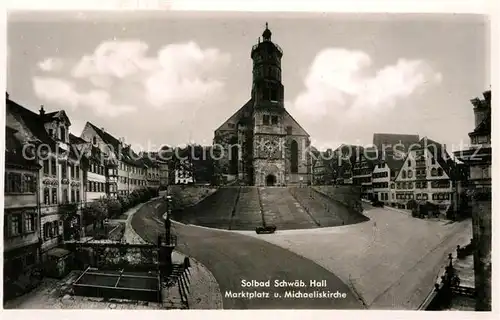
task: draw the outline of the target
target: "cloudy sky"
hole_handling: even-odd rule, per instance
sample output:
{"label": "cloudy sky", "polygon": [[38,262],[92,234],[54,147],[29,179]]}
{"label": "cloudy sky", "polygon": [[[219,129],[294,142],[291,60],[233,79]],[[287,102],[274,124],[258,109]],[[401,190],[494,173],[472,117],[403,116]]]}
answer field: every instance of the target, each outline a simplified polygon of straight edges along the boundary
{"label": "cloudy sky", "polygon": [[71,132],[79,135],[86,120],[143,149],[154,149],[162,144],[177,145],[192,141],[203,144],[211,144],[214,130],[250,98],[251,84],[251,68],[250,49],[261,35],[267,20],[273,35],[272,39],[285,51],[282,63],[286,108],[310,135],[314,145],[320,148],[336,147],[341,143],[370,144],[374,132],[419,134],[449,145],[469,142],[467,134],[473,129],[474,121],[470,99],[490,88],[489,59],[489,23],[483,15],[352,14],[260,13],[79,13],[74,11],[65,13],[25,12],[10,13],[8,17],[8,64],[7,89],[12,99],[36,112],[42,103],[47,111],[66,110],[72,122]]}

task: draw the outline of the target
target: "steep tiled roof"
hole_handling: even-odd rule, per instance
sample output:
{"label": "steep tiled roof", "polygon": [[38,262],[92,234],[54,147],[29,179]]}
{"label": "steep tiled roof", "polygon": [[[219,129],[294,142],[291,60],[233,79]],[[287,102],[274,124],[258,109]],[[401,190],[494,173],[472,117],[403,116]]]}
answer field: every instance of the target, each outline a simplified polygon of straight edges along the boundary
{"label": "steep tiled roof", "polygon": [[59,113],[57,112],[59,111],[55,111],[53,112],[46,113],[42,116],[41,117],[42,121],[47,122],[53,120],[54,116]]}
{"label": "steep tiled roof", "polygon": [[145,166],[149,168],[154,168],[158,167],[158,162],[154,159],[146,154],[147,155],[143,155],[142,161]]}
{"label": "steep tiled roof", "polygon": [[139,155],[135,153],[133,149],[129,146],[122,146],[121,142],[110,134],[102,130],[93,124],[89,122],[88,123],[99,136],[100,136],[104,143],[112,147],[117,157],[122,161],[130,165],[141,167],[144,167],[144,163]]}
{"label": "steep tiled roof", "polygon": [[87,122],[101,138],[104,142],[104,143],[109,145],[112,146],[114,151],[117,152],[120,148],[120,141],[108,133],[102,130],[93,124],[89,122]]}
{"label": "steep tiled roof", "polygon": [[241,119],[241,113],[243,113],[246,111],[250,112],[252,109],[254,100],[252,99],[251,99],[248,101],[239,109],[221,124],[221,126],[214,131],[216,132],[224,129],[224,125],[231,119],[236,116],[240,116]]}
{"label": "steep tiled roof", "polygon": [[145,164],[142,158],[136,153],[134,151],[130,146],[126,146],[121,149],[121,160],[126,163],[134,166],[141,167],[145,167]]}
{"label": "steep tiled roof", "polygon": [[32,160],[23,156],[23,145],[21,141],[15,137],[15,133],[18,131],[9,127],[6,127],[5,162],[6,166],[10,167],[12,166],[35,170],[41,167],[34,159]]}
{"label": "steep tiled roof", "polygon": [[70,133],[69,136],[69,140],[70,144],[84,144],[88,142],[85,140]]}
{"label": "steep tiled roof", "polygon": [[52,150],[55,150],[56,143],[48,134],[44,126],[43,121],[41,121],[40,115],[33,112],[21,106],[15,102],[7,98],[6,101],[6,107],[7,113],[11,114],[19,121],[24,124],[31,133],[35,137],[40,140],[40,142],[45,144],[49,146]]}
{"label": "steep tiled roof", "polygon": [[394,146],[400,143],[404,145],[405,151],[409,148],[411,144],[415,144],[419,142],[419,135],[407,134],[403,134],[381,133],[375,133],[373,136],[373,144],[378,148],[382,148],[383,145],[390,146]]}

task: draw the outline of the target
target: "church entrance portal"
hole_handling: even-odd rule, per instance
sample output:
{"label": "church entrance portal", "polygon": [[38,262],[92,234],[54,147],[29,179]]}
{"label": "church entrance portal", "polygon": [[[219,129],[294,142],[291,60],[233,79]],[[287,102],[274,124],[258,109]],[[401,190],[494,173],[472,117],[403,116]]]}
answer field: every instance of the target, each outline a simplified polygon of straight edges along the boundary
{"label": "church entrance portal", "polygon": [[266,181],[266,186],[274,186],[276,183],[276,179],[275,175],[271,174],[269,174],[268,176],[267,174]]}

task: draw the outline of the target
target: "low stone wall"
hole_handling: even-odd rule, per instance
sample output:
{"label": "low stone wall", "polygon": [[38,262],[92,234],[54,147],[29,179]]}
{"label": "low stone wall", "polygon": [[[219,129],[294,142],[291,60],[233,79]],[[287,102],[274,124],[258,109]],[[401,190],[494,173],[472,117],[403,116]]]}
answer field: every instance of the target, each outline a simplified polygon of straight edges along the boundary
{"label": "low stone wall", "polygon": [[363,211],[362,207],[361,196],[361,188],[354,186],[313,186],[312,188],[318,192],[323,194],[344,205],[353,210],[361,213]]}

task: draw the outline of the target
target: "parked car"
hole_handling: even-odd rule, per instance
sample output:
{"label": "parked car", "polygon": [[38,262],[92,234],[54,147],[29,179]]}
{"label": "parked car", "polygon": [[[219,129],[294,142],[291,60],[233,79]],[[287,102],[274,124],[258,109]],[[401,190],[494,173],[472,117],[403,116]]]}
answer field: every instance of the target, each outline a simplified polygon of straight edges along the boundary
{"label": "parked car", "polygon": [[275,232],[277,228],[273,225],[266,225],[268,226],[257,227],[256,229],[256,233],[259,234],[270,234]]}

